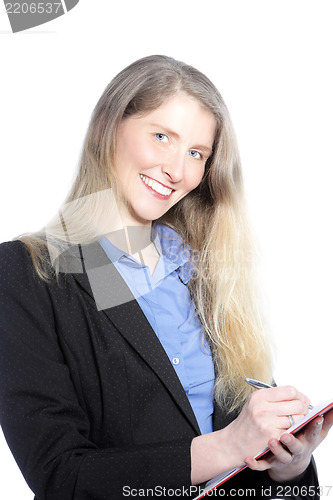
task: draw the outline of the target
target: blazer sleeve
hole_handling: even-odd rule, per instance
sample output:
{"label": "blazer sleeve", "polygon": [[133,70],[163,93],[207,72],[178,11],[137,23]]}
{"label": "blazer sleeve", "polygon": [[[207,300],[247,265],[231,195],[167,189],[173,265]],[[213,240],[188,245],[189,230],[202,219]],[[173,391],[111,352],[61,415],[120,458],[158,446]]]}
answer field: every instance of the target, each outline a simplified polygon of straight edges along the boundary
{"label": "blazer sleeve", "polygon": [[37,278],[34,272],[31,259],[25,246],[21,241],[0,244],[0,422],[7,442],[28,484],[39,500],[96,500],[110,498],[123,498],[123,487],[138,488],[151,488],[158,485],[168,488],[190,487],[190,439],[122,448],[99,449],[89,438],[90,432],[90,422],[78,401],[57,335],[57,319],[54,314],[49,285]]}

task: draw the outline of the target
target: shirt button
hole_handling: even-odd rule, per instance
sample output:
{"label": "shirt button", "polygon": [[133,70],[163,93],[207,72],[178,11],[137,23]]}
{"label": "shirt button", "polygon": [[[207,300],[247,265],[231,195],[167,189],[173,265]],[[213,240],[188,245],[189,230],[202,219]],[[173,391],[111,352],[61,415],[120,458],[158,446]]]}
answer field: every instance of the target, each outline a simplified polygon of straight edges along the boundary
{"label": "shirt button", "polygon": [[175,357],[172,359],[172,363],[175,365],[178,365],[180,361],[179,358]]}

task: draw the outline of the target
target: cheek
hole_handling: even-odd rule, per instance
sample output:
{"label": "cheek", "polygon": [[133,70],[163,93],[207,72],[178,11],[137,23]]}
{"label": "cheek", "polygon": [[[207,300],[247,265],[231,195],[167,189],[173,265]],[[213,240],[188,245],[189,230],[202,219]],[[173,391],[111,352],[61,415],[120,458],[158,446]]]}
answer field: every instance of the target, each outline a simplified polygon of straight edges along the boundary
{"label": "cheek", "polygon": [[196,169],[192,168],[187,174],[186,183],[186,188],[190,191],[196,188],[200,183],[204,175],[205,168],[204,167]]}
{"label": "cheek", "polygon": [[126,156],[128,160],[129,165],[133,165],[133,170],[139,170],[150,167],[155,165],[158,160],[157,155],[153,148],[149,147],[141,141],[134,141],[127,145],[126,152]]}

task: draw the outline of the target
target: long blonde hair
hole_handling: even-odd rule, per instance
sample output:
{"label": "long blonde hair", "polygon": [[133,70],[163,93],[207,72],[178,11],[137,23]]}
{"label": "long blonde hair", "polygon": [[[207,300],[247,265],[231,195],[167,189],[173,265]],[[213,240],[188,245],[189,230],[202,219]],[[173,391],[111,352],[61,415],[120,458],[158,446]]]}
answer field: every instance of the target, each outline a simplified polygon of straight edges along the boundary
{"label": "long blonde hair", "polygon": [[51,254],[53,249],[70,234],[70,242],[84,244],[97,239],[101,234],[103,223],[113,213],[107,193],[112,189],[116,199],[121,197],[112,168],[117,144],[117,132],[122,119],[127,116],[152,111],[178,91],[184,92],[196,99],[215,116],[217,126],[212,156],[207,160],[203,179],[198,187],[181,200],[157,221],[169,225],[192,247],[195,273],[189,284],[190,292],[205,332],[211,344],[216,370],[216,401],[230,411],[239,409],[249,395],[249,390],[243,379],[247,376],[270,382],[272,377],[271,354],[256,294],[254,270],[255,253],[246,213],[242,176],[237,143],[228,111],[220,94],[207,77],[193,67],[165,56],[149,56],[135,62],[119,73],[109,84],[95,107],[85,139],[78,173],[63,206],[72,207],[66,214],[66,232],[61,211],[41,232],[19,237],[28,246],[37,274],[45,280],[51,279],[58,271],[49,263],[55,261]]}

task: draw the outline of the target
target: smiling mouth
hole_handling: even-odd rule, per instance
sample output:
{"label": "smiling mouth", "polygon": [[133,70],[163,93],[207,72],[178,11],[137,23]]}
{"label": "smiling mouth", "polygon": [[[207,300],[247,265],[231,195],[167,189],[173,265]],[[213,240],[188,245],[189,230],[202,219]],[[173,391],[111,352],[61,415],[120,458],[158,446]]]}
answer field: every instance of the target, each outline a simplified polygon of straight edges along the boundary
{"label": "smiling mouth", "polygon": [[141,174],[140,173],[140,177],[143,182],[150,188],[157,193],[163,196],[169,197],[171,194],[174,190],[166,187],[154,180]]}

